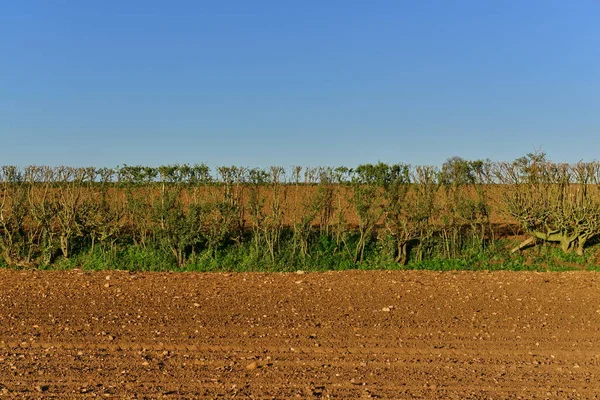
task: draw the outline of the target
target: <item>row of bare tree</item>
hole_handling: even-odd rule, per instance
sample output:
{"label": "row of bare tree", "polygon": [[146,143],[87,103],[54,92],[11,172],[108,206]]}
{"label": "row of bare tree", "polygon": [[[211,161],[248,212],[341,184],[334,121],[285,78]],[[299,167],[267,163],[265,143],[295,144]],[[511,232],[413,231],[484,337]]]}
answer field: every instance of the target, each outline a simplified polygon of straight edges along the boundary
{"label": "row of bare tree", "polygon": [[169,253],[180,266],[201,253],[215,254],[228,246],[250,242],[257,256],[274,263],[284,242],[298,259],[310,258],[312,242],[325,235],[336,243],[335,251],[345,252],[357,262],[364,261],[366,248],[375,241],[397,262],[403,264],[410,258],[420,260],[429,256],[457,258],[467,250],[495,244],[491,212],[510,217],[533,238],[560,243],[563,250],[582,253],[586,243],[600,233],[600,163],[559,164],[548,161],[544,154],[530,154],[512,162],[469,161],[459,158],[448,159],[441,167],[376,164],[362,165],[354,169],[322,167],[285,169],[281,167],[260,168],[220,167],[214,173],[205,165],[176,165],[156,167],[126,166],[117,169],[32,166],[24,168],[5,166],[0,168],[0,251],[5,262],[11,265],[51,264],[59,255],[65,258],[86,251],[114,252],[122,246],[158,247]]}

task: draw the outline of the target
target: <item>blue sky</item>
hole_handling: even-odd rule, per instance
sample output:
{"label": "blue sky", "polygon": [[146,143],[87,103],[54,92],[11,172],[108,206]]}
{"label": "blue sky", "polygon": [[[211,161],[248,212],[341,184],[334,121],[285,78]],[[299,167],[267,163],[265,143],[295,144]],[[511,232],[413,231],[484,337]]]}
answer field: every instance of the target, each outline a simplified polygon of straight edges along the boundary
{"label": "blue sky", "polygon": [[451,156],[510,160],[540,148],[556,161],[600,160],[600,0],[410,0],[197,1],[109,0],[8,0],[0,2],[0,164],[26,164],[115,166],[125,164],[207,163],[211,166],[348,165],[379,161],[438,165]]}

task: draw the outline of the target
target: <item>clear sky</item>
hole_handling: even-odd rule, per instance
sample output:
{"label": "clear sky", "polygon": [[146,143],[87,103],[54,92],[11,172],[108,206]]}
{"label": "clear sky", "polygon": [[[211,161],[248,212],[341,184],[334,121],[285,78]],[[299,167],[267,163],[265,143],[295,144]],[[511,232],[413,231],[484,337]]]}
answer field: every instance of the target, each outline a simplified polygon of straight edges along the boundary
{"label": "clear sky", "polygon": [[237,1],[119,0],[4,0],[0,2],[0,164],[91,165],[104,166],[206,162],[209,166],[346,165],[380,161],[438,165],[451,156],[511,160],[541,147],[554,161],[600,160],[600,0],[241,0]]}

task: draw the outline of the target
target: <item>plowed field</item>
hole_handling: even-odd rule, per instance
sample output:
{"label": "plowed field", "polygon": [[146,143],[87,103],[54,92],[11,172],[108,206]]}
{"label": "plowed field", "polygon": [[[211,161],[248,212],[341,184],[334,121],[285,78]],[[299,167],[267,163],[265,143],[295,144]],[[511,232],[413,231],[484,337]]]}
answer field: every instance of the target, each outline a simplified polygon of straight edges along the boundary
{"label": "plowed field", "polygon": [[295,398],[526,398],[599,398],[600,388],[600,275],[590,273],[460,272],[456,273],[355,271],[323,273],[190,274],[63,271],[26,271],[0,270],[0,398]]}

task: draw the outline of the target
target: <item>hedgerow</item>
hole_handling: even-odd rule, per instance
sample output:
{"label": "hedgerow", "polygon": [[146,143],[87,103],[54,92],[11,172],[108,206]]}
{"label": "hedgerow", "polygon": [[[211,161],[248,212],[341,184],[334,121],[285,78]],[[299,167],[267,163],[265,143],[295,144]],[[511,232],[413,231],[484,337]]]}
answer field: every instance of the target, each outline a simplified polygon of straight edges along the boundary
{"label": "hedgerow", "polygon": [[384,266],[402,268],[406,266],[453,260],[476,260],[504,250],[503,231],[508,225],[527,239],[515,251],[538,242],[559,242],[562,252],[583,256],[585,247],[600,235],[600,164],[595,162],[571,164],[552,163],[544,154],[531,154],[511,162],[471,161],[456,157],[447,160],[441,167],[378,163],[349,168],[316,167],[312,168],[274,166],[269,168],[219,167],[212,171],[207,165],[125,166],[114,168],[30,166],[26,167],[6,166],[0,168],[0,254],[4,265],[25,267],[74,266],[139,269],[252,269],[291,270],[300,268],[331,269]]}

